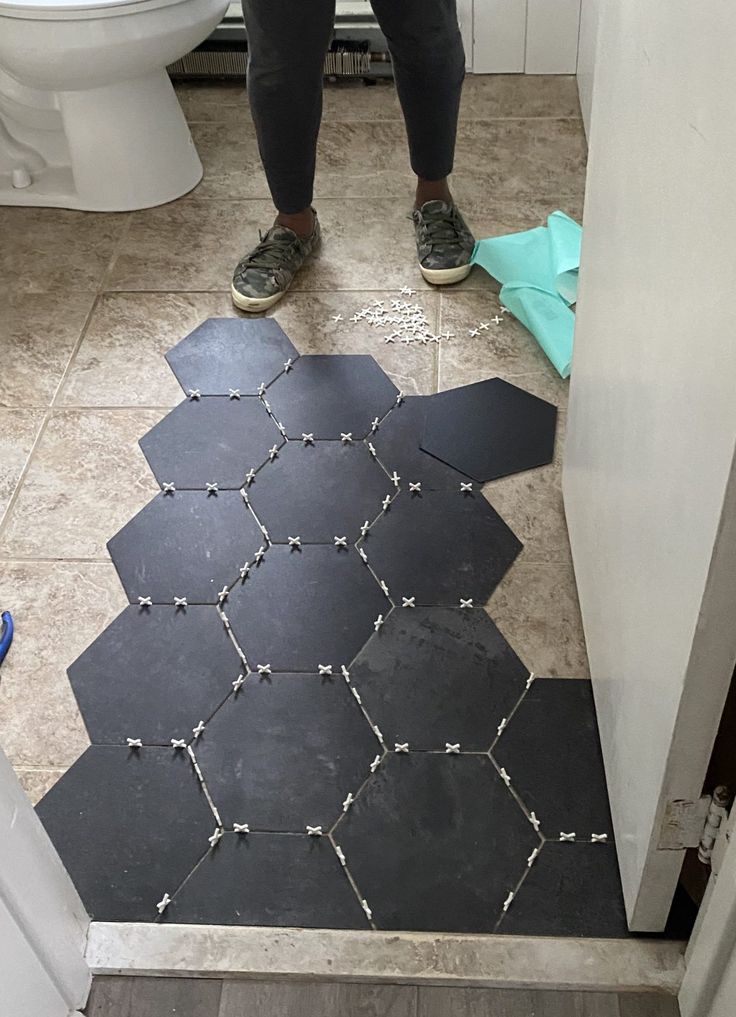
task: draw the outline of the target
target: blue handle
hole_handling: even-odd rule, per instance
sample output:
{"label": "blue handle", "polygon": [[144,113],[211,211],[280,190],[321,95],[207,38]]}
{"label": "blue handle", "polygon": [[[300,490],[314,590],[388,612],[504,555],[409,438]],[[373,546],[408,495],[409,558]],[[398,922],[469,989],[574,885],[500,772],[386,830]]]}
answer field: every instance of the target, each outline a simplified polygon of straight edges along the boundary
{"label": "blue handle", "polygon": [[0,633],[0,665],[5,657],[11,644],[13,638],[14,628],[12,616],[7,610],[1,614],[2,626]]}

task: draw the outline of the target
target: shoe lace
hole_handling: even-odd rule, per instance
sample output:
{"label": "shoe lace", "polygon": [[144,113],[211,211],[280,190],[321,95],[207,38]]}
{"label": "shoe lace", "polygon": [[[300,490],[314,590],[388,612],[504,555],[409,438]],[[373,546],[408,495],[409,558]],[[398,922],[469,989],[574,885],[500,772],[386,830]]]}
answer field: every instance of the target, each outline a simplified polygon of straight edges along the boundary
{"label": "shoe lace", "polygon": [[249,268],[280,268],[298,242],[283,236],[274,236],[272,230],[264,234],[259,230],[260,242],[242,261],[239,267],[241,272]]}
{"label": "shoe lace", "polygon": [[[422,242],[433,248],[439,245],[456,244],[460,242],[462,234],[462,229],[453,210],[448,213],[435,213],[436,217],[429,217],[423,216],[420,220],[420,233]],[[419,215],[418,211],[415,215]]]}

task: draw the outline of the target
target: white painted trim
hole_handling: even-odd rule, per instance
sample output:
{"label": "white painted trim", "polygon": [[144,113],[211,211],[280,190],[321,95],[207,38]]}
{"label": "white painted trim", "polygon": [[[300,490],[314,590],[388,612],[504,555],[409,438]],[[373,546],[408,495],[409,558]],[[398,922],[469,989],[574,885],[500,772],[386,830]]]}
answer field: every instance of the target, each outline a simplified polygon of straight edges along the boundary
{"label": "white painted trim", "polygon": [[4,754],[0,749],[0,900],[61,998],[70,1010],[84,1007],[89,990],[91,974],[84,958],[89,919],[69,877]]}
{"label": "white painted trim", "polygon": [[577,67],[577,55],[581,8],[581,0],[527,0],[526,47],[524,69],[527,74],[575,74]]}
{"label": "white painted trim", "polygon": [[524,71],[527,0],[474,0],[474,21],[473,68],[474,73],[511,73]]}
{"label": "white painted trim", "polygon": [[457,0],[458,19],[464,46],[466,61],[466,70],[472,73],[473,67],[473,30],[474,0]]}
{"label": "white painted trim", "polygon": [[338,930],[312,930],[265,927],[209,926],[92,922],[86,958],[95,974],[113,974],[330,980],[455,986],[552,988],[606,991],[655,991],[676,993],[682,979],[684,943],[640,939],[610,940]]}

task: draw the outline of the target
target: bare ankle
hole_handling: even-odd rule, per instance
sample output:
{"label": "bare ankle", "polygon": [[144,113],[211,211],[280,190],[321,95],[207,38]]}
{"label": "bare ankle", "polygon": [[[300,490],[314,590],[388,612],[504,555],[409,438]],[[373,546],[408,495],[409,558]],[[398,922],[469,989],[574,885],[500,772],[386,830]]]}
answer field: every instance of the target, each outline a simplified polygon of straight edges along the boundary
{"label": "bare ankle", "polygon": [[291,230],[301,237],[307,237],[311,235],[314,229],[315,213],[313,208],[309,207],[297,213],[283,213],[279,212],[276,218],[276,223]]}
{"label": "bare ankle", "polygon": [[439,200],[452,204],[452,199],[447,178],[435,181],[429,181],[418,178],[417,185],[415,206],[419,208],[428,201]]}

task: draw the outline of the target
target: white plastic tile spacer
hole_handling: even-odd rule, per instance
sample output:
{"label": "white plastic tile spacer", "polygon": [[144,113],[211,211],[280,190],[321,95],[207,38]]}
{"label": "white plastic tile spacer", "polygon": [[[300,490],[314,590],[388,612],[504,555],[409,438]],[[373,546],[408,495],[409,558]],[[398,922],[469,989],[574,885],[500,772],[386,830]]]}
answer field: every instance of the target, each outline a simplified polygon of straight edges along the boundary
{"label": "white plastic tile spacer", "polygon": [[380,765],[381,760],[381,756],[378,754],[370,765],[370,769],[373,774],[376,771]]}
{"label": "white plastic tile spacer", "polygon": [[153,606],[152,603],[152,596],[138,596],[138,601],[139,607],[149,607]]}
{"label": "white plastic tile spacer", "polygon": [[235,389],[229,388],[228,393],[229,399],[234,400],[232,399],[238,400],[242,397],[239,389]]}
{"label": "white plastic tile spacer", "polygon": [[345,536],[340,537],[335,535],[333,539],[334,545],[338,548],[347,548],[347,537]]}
{"label": "white plastic tile spacer", "polygon": [[345,433],[341,432],[340,436],[342,444],[351,444],[353,441],[352,432]]}
{"label": "white plastic tile spacer", "polygon": [[367,445],[370,455],[375,458],[377,455],[376,450],[372,443],[368,441]]}
{"label": "white plastic tile spacer", "polygon": [[176,493],[175,492],[176,489],[174,483],[169,482],[165,482],[162,486],[162,490],[164,494]]}
{"label": "white plastic tile spacer", "polygon": [[362,547],[357,549],[361,558],[364,563],[367,564],[368,562],[368,558],[366,553]]}
{"label": "white plastic tile spacer", "polygon": [[223,836],[223,828],[217,827],[213,833],[208,839],[211,847],[214,848]]}
{"label": "white plastic tile spacer", "polygon": [[283,365],[285,373],[287,373],[292,369],[293,365],[293,359],[289,358]]}
{"label": "white plastic tile spacer", "polygon": [[321,825],[314,826],[306,825],[306,831],[309,836],[321,837],[323,834],[323,830]]}
{"label": "white plastic tile spacer", "polygon": [[603,843],[607,842],[608,838],[608,833],[604,833],[600,834],[591,834],[591,843]]}
{"label": "white plastic tile spacer", "polygon": [[335,844],[335,850],[338,858],[342,866],[345,867],[347,863],[346,862],[346,858],[340,846]]}
{"label": "white plastic tile spacer", "polygon": [[541,824],[534,811],[532,811],[529,816],[529,820],[536,832],[538,832]]}
{"label": "white plastic tile spacer", "polygon": [[250,834],[250,828],[248,823],[243,823],[233,822],[233,832],[240,834]]}
{"label": "white plastic tile spacer", "polygon": [[500,305],[500,309],[501,313],[509,313],[509,312],[508,308],[502,305]]}
{"label": "white plastic tile spacer", "polygon": [[384,619],[382,614],[379,615],[373,624],[375,632],[378,632],[384,623]]}
{"label": "white plastic tile spacer", "polygon": [[157,910],[159,914],[162,914],[167,907],[171,902],[171,898],[168,893],[164,893],[163,897],[156,905]]}
{"label": "white plastic tile spacer", "polygon": [[490,320],[495,324],[500,324],[503,319],[497,315]]}
{"label": "white plastic tile spacer", "polygon": [[503,905],[503,913],[507,912],[513,900],[515,895],[513,891],[510,891]]}
{"label": "white plastic tile spacer", "polygon": [[382,510],[385,512],[389,510],[392,500],[390,495],[387,495],[384,499],[382,503]]}
{"label": "white plastic tile spacer", "polygon": [[277,428],[282,436],[282,437],[286,438],[287,434],[285,426],[281,423],[279,423],[281,422],[277,423]]}
{"label": "white plastic tile spacer", "polygon": [[473,492],[473,486],[471,482],[460,482],[460,493]]}
{"label": "white plastic tile spacer", "polygon": [[187,596],[179,597],[174,596],[174,604],[175,608],[186,608],[188,605]]}
{"label": "white plastic tile spacer", "polygon": [[383,579],[379,583],[380,588],[386,597],[390,599],[389,589],[387,585]]}
{"label": "white plastic tile spacer", "polygon": [[269,451],[269,458],[272,462],[279,454],[278,446],[274,445]]}
{"label": "white plastic tile spacer", "polygon": [[511,779],[506,770],[502,767],[499,772],[503,780],[507,787],[510,787],[511,783]]}
{"label": "white plastic tile spacer", "polygon": [[262,397],[265,393],[267,389],[265,382],[261,382],[259,386],[257,391],[258,395]]}
{"label": "white plastic tile spacer", "polygon": [[373,434],[378,430],[380,422],[379,418],[375,417],[371,423],[371,428],[370,433]]}
{"label": "white plastic tile spacer", "polygon": [[208,494],[218,494],[218,482],[206,482],[206,490]]}
{"label": "white plastic tile spacer", "polygon": [[398,488],[400,483],[401,478],[395,470],[394,471],[390,478],[394,484],[395,487]]}
{"label": "white plastic tile spacer", "polygon": [[261,546],[254,556],[254,562],[257,566],[261,562],[266,552],[265,547]]}
{"label": "white plastic tile spacer", "polygon": [[362,706],[362,700],[360,695],[357,689],[353,686],[351,686],[351,691],[358,704]]}
{"label": "white plastic tile spacer", "polygon": [[314,437],[313,433],[302,433],[302,441],[305,446],[310,445],[314,445]]}
{"label": "white plastic tile spacer", "polygon": [[348,793],[347,797],[342,804],[342,809],[344,813],[348,811],[349,808],[355,799],[353,793]]}
{"label": "white plastic tile spacer", "polygon": [[221,591],[218,592],[218,601],[221,603],[227,599],[229,595],[229,591],[227,587],[228,586],[224,586]]}
{"label": "white plastic tile spacer", "polygon": [[192,730],[193,735],[197,740],[203,732],[205,728],[205,724],[201,719],[196,726]]}
{"label": "white plastic tile spacer", "polygon": [[365,537],[368,532],[370,528],[370,523],[367,519],[363,524],[360,529],[361,537]]}
{"label": "white plastic tile spacer", "polygon": [[291,547],[301,548],[301,540],[300,536],[288,536],[288,546]]}
{"label": "white plastic tile spacer", "polygon": [[185,739],[171,738],[171,745],[175,750],[186,749],[187,743]]}
{"label": "white plastic tile spacer", "polygon": [[361,900],[361,905],[369,921],[372,920],[372,912],[365,898]]}
{"label": "white plastic tile spacer", "polygon": [[318,664],[318,675],[333,675],[333,668],[331,664]]}
{"label": "white plastic tile spacer", "polygon": [[490,326],[488,322],[480,322],[478,327],[479,331],[488,331]]}
{"label": "white plastic tile spacer", "polygon": [[473,599],[471,598],[465,599],[461,597],[460,600],[460,608],[473,608]]}
{"label": "white plastic tile spacer", "polygon": [[468,329],[468,333],[470,337],[477,337],[479,334],[479,330],[478,328]]}
{"label": "white plastic tile spacer", "polygon": [[372,727],[374,733],[379,741],[383,742],[383,736],[382,732],[378,726],[374,724]]}
{"label": "white plastic tile spacer", "polygon": [[242,674],[239,674],[237,678],[231,683],[233,689],[236,694],[246,681],[246,677]]}
{"label": "white plastic tile spacer", "polygon": [[531,867],[534,862],[538,856],[540,852],[540,847],[536,846],[530,855],[527,860],[527,867]]}
{"label": "white plastic tile spacer", "polygon": [[341,673],[343,677],[348,684],[350,683],[350,675],[349,671],[345,665],[341,665]]}
{"label": "white plastic tile spacer", "polygon": [[401,405],[404,399],[404,395],[402,391],[399,391],[396,398],[396,406]]}
{"label": "white plastic tile spacer", "polygon": [[567,833],[563,832],[560,832],[559,839],[562,842],[574,842],[576,839],[576,833],[574,832]]}
{"label": "white plastic tile spacer", "polygon": [[526,682],[526,689],[528,690],[531,686],[535,680],[536,676],[534,673],[530,673],[529,677]]}
{"label": "white plastic tile spacer", "polygon": [[397,338],[393,335],[387,335],[385,336],[384,337],[384,343],[387,344],[392,344],[395,342],[395,338]]}
{"label": "white plastic tile spacer", "polygon": [[255,478],[256,474],[255,469],[251,468],[246,475],[245,480],[246,486],[250,486],[253,482]]}
{"label": "white plastic tile spacer", "polygon": [[268,664],[257,664],[257,673],[260,675],[272,675],[272,670],[271,665],[267,663]]}
{"label": "white plastic tile spacer", "polygon": [[139,738],[132,738],[128,737],[126,740],[127,746],[132,749],[138,749],[142,748],[142,740]]}
{"label": "white plastic tile spacer", "polygon": [[342,322],[344,320],[342,314],[339,313],[336,315],[331,316],[333,321],[333,322],[338,323]]}
{"label": "white plastic tile spacer", "polygon": [[241,580],[245,580],[249,573],[250,569],[250,565],[247,561],[241,568],[240,566],[239,573]]}
{"label": "white plastic tile spacer", "polygon": [[402,596],[402,608],[413,608],[417,605],[415,605],[416,596],[408,597]]}
{"label": "white plastic tile spacer", "polygon": [[422,487],[421,482],[409,482],[409,493],[421,493]]}
{"label": "white plastic tile spacer", "polygon": [[449,743],[445,743],[445,754],[460,754],[460,743],[451,743],[447,742]]}
{"label": "white plastic tile spacer", "polygon": [[262,402],[266,409],[268,413],[271,413],[271,405],[268,400],[264,397],[262,397]]}
{"label": "white plastic tile spacer", "polygon": [[502,732],[503,732],[507,725],[508,721],[505,716],[501,721],[497,728],[497,735],[500,736]]}
{"label": "white plastic tile spacer", "polygon": [[395,753],[402,754],[409,753],[409,742],[405,743],[395,743],[394,749]]}
{"label": "white plastic tile spacer", "polygon": [[201,396],[201,391],[198,389],[192,389],[188,390],[189,400],[199,400]]}

